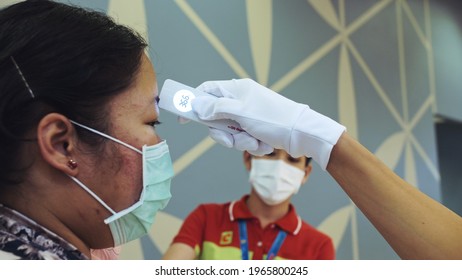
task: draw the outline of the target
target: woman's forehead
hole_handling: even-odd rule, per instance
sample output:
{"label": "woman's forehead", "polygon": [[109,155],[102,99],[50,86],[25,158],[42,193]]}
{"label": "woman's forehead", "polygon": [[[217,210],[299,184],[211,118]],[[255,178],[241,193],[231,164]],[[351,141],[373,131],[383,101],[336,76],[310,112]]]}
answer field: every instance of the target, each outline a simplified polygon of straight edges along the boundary
{"label": "woman's forehead", "polygon": [[157,113],[155,106],[158,97],[157,82],[153,68],[149,60],[143,60],[135,80],[132,86],[125,92],[113,99],[111,106],[111,109],[117,114],[141,114],[152,111]]}

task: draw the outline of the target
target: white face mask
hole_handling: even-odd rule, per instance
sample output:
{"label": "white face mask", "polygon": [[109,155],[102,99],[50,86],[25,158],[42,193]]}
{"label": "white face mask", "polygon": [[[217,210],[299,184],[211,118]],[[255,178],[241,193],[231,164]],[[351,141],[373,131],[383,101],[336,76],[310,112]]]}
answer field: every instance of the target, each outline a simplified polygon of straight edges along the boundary
{"label": "white face mask", "polygon": [[268,205],[276,205],[281,203],[286,200],[292,195],[298,192],[306,172],[281,160],[256,159],[252,158],[251,163],[251,169],[249,177],[249,181],[261,199]]}

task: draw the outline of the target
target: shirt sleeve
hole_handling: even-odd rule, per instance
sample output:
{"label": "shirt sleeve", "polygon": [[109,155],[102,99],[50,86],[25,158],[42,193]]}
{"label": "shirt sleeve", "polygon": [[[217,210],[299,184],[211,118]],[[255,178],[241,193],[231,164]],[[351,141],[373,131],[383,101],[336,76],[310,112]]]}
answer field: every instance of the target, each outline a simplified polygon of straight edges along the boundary
{"label": "shirt sleeve", "polygon": [[206,216],[206,209],[204,205],[200,205],[190,213],[184,221],[177,235],[173,238],[173,243],[182,243],[188,245],[193,248],[196,252],[196,257],[200,254],[204,237],[204,233]]}
{"label": "shirt sleeve", "polygon": [[334,260],[335,258],[335,249],[331,238],[327,238],[323,243],[323,244],[320,249],[318,258],[316,259],[321,260]]}

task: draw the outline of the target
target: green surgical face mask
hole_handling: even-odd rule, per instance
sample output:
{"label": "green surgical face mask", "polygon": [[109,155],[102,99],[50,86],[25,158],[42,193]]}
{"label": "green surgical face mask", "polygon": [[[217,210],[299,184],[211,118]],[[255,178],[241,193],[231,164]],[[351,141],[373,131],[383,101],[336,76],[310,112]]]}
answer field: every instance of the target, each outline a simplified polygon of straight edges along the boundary
{"label": "green surgical face mask", "polygon": [[88,127],[72,121],[70,121],[74,124],[95,133],[107,138],[135,151],[142,154],[143,174],[143,188],[139,200],[131,206],[121,211],[117,212],[113,210],[92,191],[75,177],[70,177],[74,181],[91,195],[107,209],[113,214],[103,221],[109,225],[114,241],[114,246],[118,246],[139,238],[148,233],[154,221],[155,216],[157,212],[165,207],[171,198],[170,187],[171,180],[174,174],[171,160],[167,143],[163,141],[155,145],[149,146],[144,145],[141,151],[130,145],[110,136]]}

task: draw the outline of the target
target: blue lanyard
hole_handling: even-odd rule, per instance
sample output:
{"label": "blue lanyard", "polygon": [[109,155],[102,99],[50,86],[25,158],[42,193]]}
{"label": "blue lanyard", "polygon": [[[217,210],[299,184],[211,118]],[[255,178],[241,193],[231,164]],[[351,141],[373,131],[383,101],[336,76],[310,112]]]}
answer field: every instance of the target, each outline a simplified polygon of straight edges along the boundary
{"label": "blue lanyard", "polygon": [[[248,237],[247,232],[247,228],[245,220],[240,219],[239,221],[238,219],[239,226],[240,248],[241,246],[242,258],[244,260],[249,260]],[[286,231],[280,230],[271,247],[267,255],[267,260],[271,260],[275,258],[281,247],[287,235]]]}

